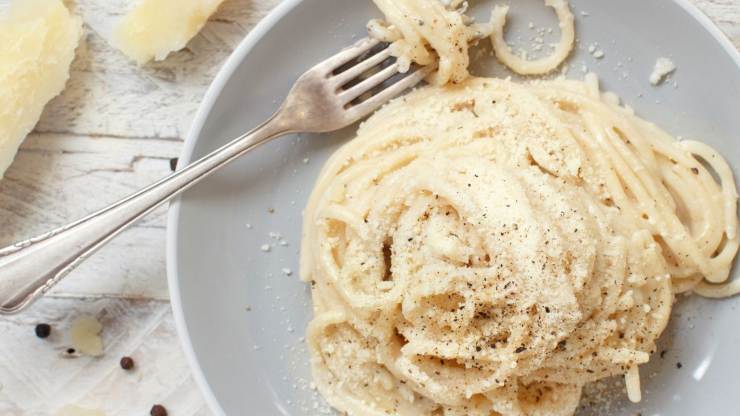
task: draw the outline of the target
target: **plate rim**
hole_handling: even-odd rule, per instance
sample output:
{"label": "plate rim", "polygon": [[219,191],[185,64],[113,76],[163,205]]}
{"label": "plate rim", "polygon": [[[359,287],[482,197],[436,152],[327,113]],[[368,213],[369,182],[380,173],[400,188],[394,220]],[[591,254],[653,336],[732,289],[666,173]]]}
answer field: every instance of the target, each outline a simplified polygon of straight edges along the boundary
{"label": "plate rim", "polygon": [[[283,0],[260,21],[245,37],[226,60],[205,93],[184,141],[178,164],[190,162],[196,144],[200,138],[202,129],[225,85],[246,56],[253,48],[280,20],[304,0]],[[167,214],[166,235],[166,271],[171,308],[179,341],[192,375],[209,408],[218,416],[227,416],[209,384],[198,361],[185,320],[178,275],[177,241],[181,202],[179,196],[170,203]],[[673,0],[671,1],[683,9],[703,27],[719,44],[734,61],[740,71],[740,47],[736,47],[729,38],[710,17],[689,0]]]}
{"label": "plate rim", "polygon": [[[194,149],[206,120],[226,84],[246,56],[261,39],[289,12],[303,0],[283,0],[260,21],[255,26],[245,37],[226,60],[209,86],[201,102],[188,132],[178,159],[178,165],[190,163]],[[209,408],[218,416],[226,416],[203,372],[195,352],[185,320],[178,275],[177,254],[178,227],[180,212],[181,196],[172,200],[168,208],[166,230],[166,269],[169,297],[177,335],[192,375]]]}

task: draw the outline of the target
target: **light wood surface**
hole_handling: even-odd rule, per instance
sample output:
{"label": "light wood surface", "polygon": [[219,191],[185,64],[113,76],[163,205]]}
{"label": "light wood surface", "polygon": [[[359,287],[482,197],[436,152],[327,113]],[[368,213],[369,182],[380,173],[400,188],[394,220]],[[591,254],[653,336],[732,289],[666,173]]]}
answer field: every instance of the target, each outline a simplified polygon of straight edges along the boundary
{"label": "light wood surface", "polygon": [[[246,34],[280,0],[227,0],[196,38],[182,51],[172,55],[165,61],[138,68],[108,44],[110,27],[132,5],[130,0],[77,0],[74,9],[86,21],[86,33],[65,92],[50,103],[35,130],[26,140],[0,186],[0,246],[56,227],[89,213],[140,188],[169,173],[170,159],[178,155],[185,135],[203,94],[225,59]],[[48,416],[64,404],[72,403],[105,410],[108,416],[146,415],[153,403],[163,403],[173,416],[211,415],[191,378],[176,335],[168,299],[165,272],[165,231],[166,209],[162,208],[111,242],[24,314],[0,319],[0,416]],[[72,319],[85,313],[97,316],[104,325],[105,356],[98,358],[62,358],[69,343],[66,333]],[[692,0],[719,25],[740,48],[740,0]],[[34,336],[34,324],[47,321],[53,328],[53,336],[45,341]],[[136,360],[136,369],[132,373],[121,370],[117,363],[124,354]]]}

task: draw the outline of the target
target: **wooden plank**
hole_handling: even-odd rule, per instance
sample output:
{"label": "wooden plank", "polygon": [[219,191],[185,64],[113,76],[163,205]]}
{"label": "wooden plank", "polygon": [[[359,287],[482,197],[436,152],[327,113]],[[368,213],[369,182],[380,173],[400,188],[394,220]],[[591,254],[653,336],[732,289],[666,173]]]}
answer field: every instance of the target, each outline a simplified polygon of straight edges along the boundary
{"label": "wooden plank", "polygon": [[[26,313],[0,320],[0,332],[4,340],[0,345],[0,414],[7,416],[51,415],[63,405],[72,403],[91,408],[104,410],[108,416],[117,415],[147,414],[152,404],[161,403],[175,416],[199,416],[209,414],[192,380],[178,342],[169,305],[165,302],[146,300],[107,299],[87,300],[48,297],[39,301]],[[65,358],[65,351],[69,346],[68,331],[70,322],[80,315],[92,315],[97,317],[103,325],[104,356],[96,358],[90,357]],[[39,322],[46,322],[52,325],[52,336],[44,340],[36,338],[33,327]],[[135,361],[135,371],[125,371],[118,366],[121,356],[131,356]]]}
{"label": "wooden plank", "polygon": [[[73,67],[70,82],[64,93],[50,103],[35,133],[25,141],[18,157],[0,185],[0,244],[4,245],[50,229],[87,214],[169,173],[169,159],[176,156],[203,94],[230,51],[279,0],[228,0],[186,49],[170,56],[167,60],[139,68],[110,46],[110,32],[117,19],[135,3],[130,0],[76,0],[73,7],[86,21],[87,35]],[[105,409],[108,416],[145,415],[155,401],[166,405],[172,415],[200,416],[211,415],[191,379],[175,333],[168,303],[164,268],[165,212],[162,208],[120,236],[84,264],[55,289],[53,297],[44,298],[24,314],[0,320],[0,416],[48,416],[62,404],[73,403]],[[98,358],[62,359],[60,355],[68,343],[64,336],[71,321],[82,313],[99,316],[104,326],[105,356]],[[740,48],[740,0],[693,0],[735,43]],[[51,340],[38,340],[33,333],[33,326],[39,321],[51,322],[55,329]],[[122,372],[117,363],[121,355],[132,355],[138,364],[135,373]]]}
{"label": "wooden plank", "polygon": [[278,1],[231,0],[224,3],[221,9],[184,50],[170,55],[167,60],[139,67],[110,45],[110,30],[132,2],[116,0],[97,2],[80,0],[74,8],[85,20],[87,32],[84,42],[73,65],[66,90],[48,105],[35,131],[45,132],[132,137],[182,138],[186,135],[189,125],[205,91],[223,62],[248,32]]}
{"label": "wooden plank", "polygon": [[[170,173],[170,159],[177,155],[182,144],[178,141],[147,139],[128,139],[45,134],[33,134],[24,143],[15,162],[7,172],[0,184],[0,244],[5,245],[39,234],[84,216],[137,190]],[[162,207],[110,243],[64,280],[54,291],[61,295],[97,296],[104,295],[167,299],[164,259],[166,207]]]}

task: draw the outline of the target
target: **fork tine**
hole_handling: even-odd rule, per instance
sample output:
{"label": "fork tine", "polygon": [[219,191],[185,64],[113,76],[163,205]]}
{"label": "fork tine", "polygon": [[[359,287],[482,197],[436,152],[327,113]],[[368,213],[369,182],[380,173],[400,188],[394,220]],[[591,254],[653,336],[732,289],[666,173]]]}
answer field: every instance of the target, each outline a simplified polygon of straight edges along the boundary
{"label": "fork tine", "polygon": [[364,101],[356,105],[349,108],[348,111],[353,118],[360,118],[370,113],[391,99],[399,95],[408,89],[415,86],[434,70],[435,66],[425,66],[407,74],[405,78],[402,79],[385,89],[381,91]]}
{"label": "fork tine", "polygon": [[356,78],[368,70],[383,62],[390,57],[390,48],[386,48],[381,51],[357,64],[343,72],[332,78],[338,88],[339,87]]}
{"label": "fork tine", "polygon": [[379,40],[367,37],[360,40],[353,45],[343,50],[322,62],[319,66],[326,67],[329,72],[333,71],[346,63],[368,51],[380,43]]}
{"label": "fork tine", "polygon": [[354,86],[340,93],[338,97],[341,103],[345,104],[350,102],[361,95],[369,91],[369,90],[387,80],[398,73],[398,63],[393,63],[393,64],[385,68]]}

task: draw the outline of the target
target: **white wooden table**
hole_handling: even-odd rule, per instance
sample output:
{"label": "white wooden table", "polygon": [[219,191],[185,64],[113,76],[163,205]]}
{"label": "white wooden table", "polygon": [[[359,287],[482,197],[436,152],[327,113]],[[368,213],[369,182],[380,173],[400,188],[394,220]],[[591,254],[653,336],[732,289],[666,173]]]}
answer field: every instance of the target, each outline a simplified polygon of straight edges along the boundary
{"label": "white wooden table", "polygon": [[[187,48],[163,61],[139,69],[106,43],[111,25],[131,5],[129,0],[76,0],[75,10],[86,20],[86,37],[75,61],[66,91],[49,104],[34,133],[27,138],[15,161],[0,184],[0,246],[53,228],[84,215],[170,173],[170,159],[178,155],[183,139],[204,92],[225,59],[242,38],[280,0],[228,0]],[[14,317],[0,318],[0,416],[48,416],[64,404],[72,403],[105,410],[107,415],[146,415],[154,402],[164,404],[172,416],[211,415],[191,378],[176,335],[168,298],[165,273],[165,208],[161,208],[110,243],[29,310]],[[70,341],[66,338],[70,321],[81,314],[95,314],[104,325],[105,356],[98,358],[61,358]],[[727,33],[740,48],[740,0],[692,0]],[[52,324],[53,335],[43,341],[34,335],[34,325],[42,321]],[[137,363],[135,372],[123,372],[117,363],[123,355],[131,355]]]}

